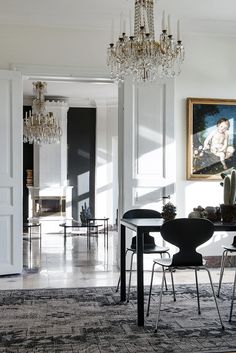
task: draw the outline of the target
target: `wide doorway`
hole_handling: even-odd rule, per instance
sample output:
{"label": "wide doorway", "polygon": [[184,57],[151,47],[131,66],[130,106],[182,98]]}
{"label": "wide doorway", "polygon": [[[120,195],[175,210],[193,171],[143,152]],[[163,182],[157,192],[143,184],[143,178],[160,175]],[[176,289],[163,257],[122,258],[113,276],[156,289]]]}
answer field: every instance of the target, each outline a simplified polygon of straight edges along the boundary
{"label": "wide doorway", "polygon": [[[86,232],[71,229],[68,233],[66,243],[64,242],[63,229],[60,225],[65,221],[67,201],[63,199],[61,203],[64,207],[61,217],[52,217],[52,212],[48,213],[49,218],[45,218],[45,212],[37,217],[42,226],[42,235],[40,240],[39,228],[32,229],[32,240],[29,239],[29,229],[24,226],[23,257],[24,266],[23,283],[28,287],[33,286],[33,280],[39,287],[62,286],[81,285],[81,280],[96,286],[97,277],[106,281],[117,279],[114,273],[118,273],[117,260],[118,256],[117,235],[116,227],[118,202],[117,198],[118,182],[117,162],[118,140],[117,117],[118,113],[117,100],[117,86],[113,84],[92,82],[67,82],[44,78],[43,79],[47,84],[47,93],[45,97],[50,107],[57,104],[67,104],[68,108],[66,119],[62,125],[66,127],[67,141],[60,148],[48,145],[45,153],[45,146],[28,145],[28,153],[24,151],[23,189],[24,187],[24,223],[28,223],[30,203],[29,191],[31,187],[53,190],[57,188],[71,188],[71,218],[80,221],[80,213],[85,204],[89,206],[93,217],[109,217],[108,249],[104,240],[103,227],[99,228],[97,233],[91,235],[89,249]],[[48,171],[43,161],[48,158],[52,152],[52,165],[55,161],[55,147],[60,155],[60,167],[64,168],[60,177],[57,172],[54,179],[53,170]],[[32,82],[39,78],[31,78],[23,81],[24,95],[24,109],[30,109],[33,97],[32,88]],[[54,202],[51,211],[59,201],[54,194],[54,200],[40,200],[41,204],[45,204],[44,211]],[[27,176],[26,169],[32,169],[32,186],[27,185]],[[17,286],[18,279],[12,282],[12,287]],[[46,165],[50,166],[50,161],[47,161]]]}

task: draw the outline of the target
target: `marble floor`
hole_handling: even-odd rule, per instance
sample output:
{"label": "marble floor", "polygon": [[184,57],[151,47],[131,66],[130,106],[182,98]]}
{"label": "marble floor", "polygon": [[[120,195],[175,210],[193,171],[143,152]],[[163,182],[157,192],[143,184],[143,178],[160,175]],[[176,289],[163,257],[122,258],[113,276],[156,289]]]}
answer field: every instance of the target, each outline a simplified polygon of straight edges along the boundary
{"label": "marble floor", "polygon": [[[23,239],[23,258],[24,268],[23,273],[19,275],[5,276],[0,276],[0,289],[25,289],[48,288],[83,287],[110,286],[116,286],[119,275],[119,270],[117,266],[118,250],[117,232],[109,231],[109,243],[108,252],[104,242],[103,234],[95,235],[91,237],[90,249],[88,249],[87,242],[87,238],[85,234],[75,235],[68,235],[65,247],[62,233],[42,233],[41,247],[37,234],[33,234],[33,239],[31,245],[26,233]],[[175,283],[194,283],[194,273],[191,271],[179,271],[175,273]],[[232,282],[234,277],[234,269],[226,269],[224,277],[224,282]],[[211,269],[213,281],[217,286],[219,278],[219,269]],[[199,275],[199,282],[204,283],[209,282],[205,271]],[[145,284],[150,284],[150,270],[146,270],[144,274],[144,280]],[[155,283],[160,284],[161,276],[155,275]],[[132,282],[135,286],[136,280],[136,271],[133,272]],[[147,267],[151,269],[152,258]]]}

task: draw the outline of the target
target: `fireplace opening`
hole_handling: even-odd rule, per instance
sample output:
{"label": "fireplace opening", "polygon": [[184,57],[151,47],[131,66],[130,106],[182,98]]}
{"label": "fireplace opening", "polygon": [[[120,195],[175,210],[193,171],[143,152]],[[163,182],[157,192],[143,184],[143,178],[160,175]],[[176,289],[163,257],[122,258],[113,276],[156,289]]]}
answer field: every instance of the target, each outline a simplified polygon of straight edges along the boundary
{"label": "fireplace opening", "polygon": [[38,197],[34,198],[33,211],[34,217],[58,216],[65,216],[66,210],[66,202],[65,197],[57,196],[52,196],[50,197],[46,196],[44,197]]}

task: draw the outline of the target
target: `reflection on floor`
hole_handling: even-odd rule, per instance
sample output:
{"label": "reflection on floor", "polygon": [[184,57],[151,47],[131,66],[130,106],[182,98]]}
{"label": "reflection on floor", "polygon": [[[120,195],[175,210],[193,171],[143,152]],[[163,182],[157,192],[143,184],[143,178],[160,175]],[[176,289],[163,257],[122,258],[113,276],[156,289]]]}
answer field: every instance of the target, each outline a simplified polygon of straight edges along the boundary
{"label": "reflection on floor", "polygon": [[[95,235],[91,236],[91,248],[87,249],[87,239],[86,235],[76,235],[67,237],[66,247],[64,247],[63,233],[42,233],[41,247],[37,234],[34,234],[31,246],[26,234],[24,234],[23,251],[24,272],[20,275],[4,276],[0,277],[0,289],[23,289],[46,288],[81,287],[112,286],[116,286],[119,275],[119,270],[117,266],[117,260],[119,256],[118,245],[118,236],[116,231],[109,231],[109,251],[104,246],[104,239],[103,234]],[[190,271],[180,271],[175,273],[175,283],[194,283],[195,280],[194,273]],[[224,278],[224,282],[232,282],[234,277],[234,269],[227,269]],[[214,283],[218,284],[219,276],[219,269],[212,269],[211,271]],[[199,276],[199,282],[204,283],[208,283],[208,277],[203,271]],[[147,286],[150,282],[151,271],[145,271],[144,277],[144,281]],[[160,284],[161,274],[155,276],[155,283]],[[132,278],[133,285],[136,285],[136,272],[134,272]]]}

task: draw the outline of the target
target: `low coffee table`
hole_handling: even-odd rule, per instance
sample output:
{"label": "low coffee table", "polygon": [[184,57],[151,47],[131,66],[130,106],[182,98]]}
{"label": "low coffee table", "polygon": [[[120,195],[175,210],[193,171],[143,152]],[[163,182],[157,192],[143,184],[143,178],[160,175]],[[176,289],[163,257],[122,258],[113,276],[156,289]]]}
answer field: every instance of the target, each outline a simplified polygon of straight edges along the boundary
{"label": "low coffee table", "polygon": [[[94,225],[93,224],[98,227],[103,226],[104,242],[104,247],[106,246],[108,251],[108,222],[109,218],[105,217],[103,218],[88,218],[87,220],[87,224],[90,226]],[[99,224],[95,223],[98,221],[102,221],[103,223],[104,224]]]}
{"label": "low coffee table", "polygon": [[95,228],[96,229],[96,233],[98,233],[98,227],[102,225],[100,224],[88,224],[88,223],[84,225],[79,222],[75,220],[71,220],[73,221],[70,221],[60,224],[61,228],[62,226],[64,230],[64,245],[66,245],[67,233],[67,229],[71,229],[75,228],[80,229],[86,229],[87,241],[87,245],[90,250],[90,238],[91,230]]}

